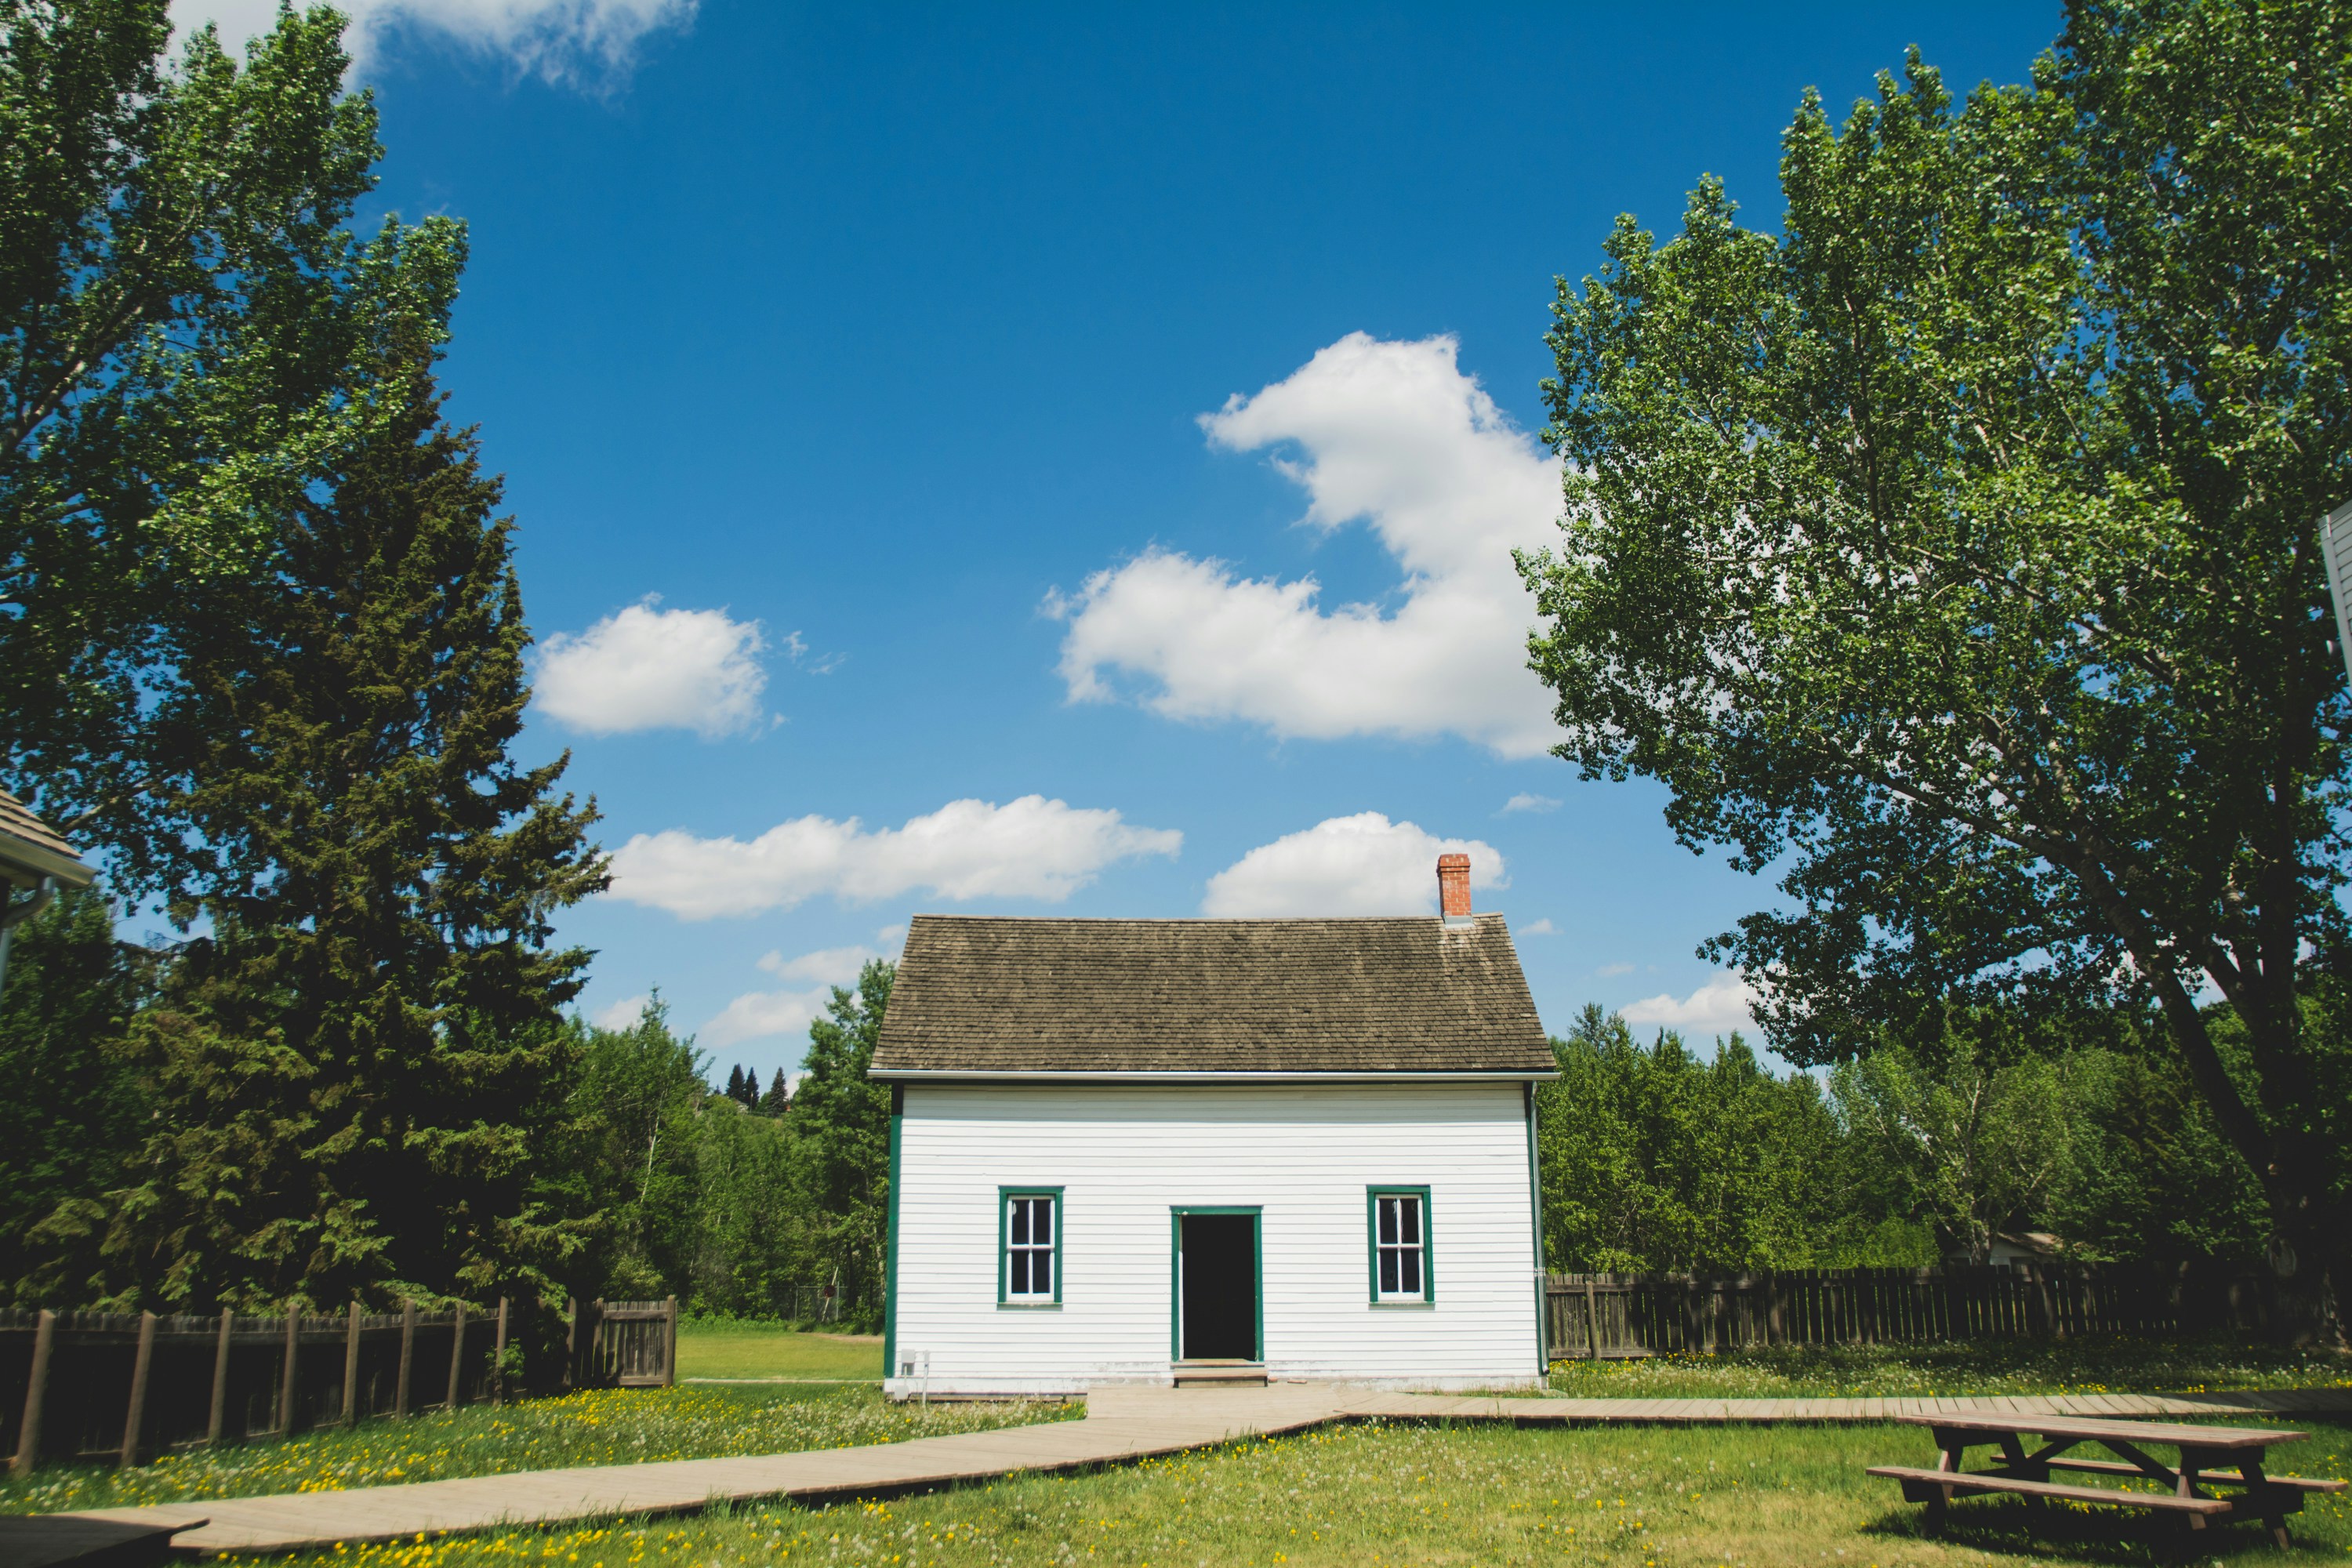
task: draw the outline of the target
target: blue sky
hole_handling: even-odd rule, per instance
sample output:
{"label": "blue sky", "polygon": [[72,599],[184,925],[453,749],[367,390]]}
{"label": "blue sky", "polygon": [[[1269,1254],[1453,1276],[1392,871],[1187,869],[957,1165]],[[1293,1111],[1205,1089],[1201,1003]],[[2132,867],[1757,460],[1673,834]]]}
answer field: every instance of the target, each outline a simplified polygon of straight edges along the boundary
{"label": "blue sky", "polygon": [[[1753,222],[1775,221],[1777,139],[1808,84],[1842,108],[1916,42],[1956,85],[2021,79],[2060,25],[2055,5],[1466,7],[813,6],[684,0],[361,0],[359,69],[383,110],[383,207],[465,217],[474,249],[444,382],[507,483],[541,665],[527,752],[572,752],[572,784],[599,800],[617,882],[561,928],[598,952],[583,1007],[614,1016],[657,986],[719,1068],[796,1066],[823,990],[923,910],[1090,916],[1402,912],[1433,907],[1437,849],[1470,847],[1481,906],[1510,916],[1539,1009],[1557,1029],[1588,999],[1703,1036],[1742,1022],[1738,986],[1693,952],[1771,891],[1671,842],[1653,785],[1586,784],[1544,751],[1548,707],[1518,654],[1528,617],[1505,552],[1545,535],[1556,480],[1537,444],[1551,278],[1589,273],[1619,212],[1670,230],[1699,174],[1719,174]],[[183,2],[236,32],[272,6]]]}

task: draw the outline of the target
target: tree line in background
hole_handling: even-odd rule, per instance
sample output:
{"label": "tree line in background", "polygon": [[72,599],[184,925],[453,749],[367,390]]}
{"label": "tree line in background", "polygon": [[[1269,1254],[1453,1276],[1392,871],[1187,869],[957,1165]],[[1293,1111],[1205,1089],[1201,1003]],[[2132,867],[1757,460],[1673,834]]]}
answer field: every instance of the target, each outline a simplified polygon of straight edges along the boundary
{"label": "tree line in background", "polygon": [[[627,1029],[604,1028],[570,1015],[532,1037],[528,1061],[540,1090],[513,1099],[485,1092],[467,1103],[484,1117],[468,1133],[513,1147],[512,1186],[402,1193],[397,1164],[347,1173],[315,1143],[317,1077],[284,1040],[276,1041],[284,1086],[247,1089],[247,1110],[303,1124],[270,1134],[217,1112],[217,1078],[253,1060],[244,1042],[193,1073],[174,1037],[190,1027],[183,995],[211,974],[186,944],[151,949],[119,940],[101,891],[67,893],[20,929],[0,1010],[0,1146],[9,1149],[9,1181],[0,1184],[0,1304],[205,1310],[449,1299],[677,1296],[693,1310],[716,1315],[825,1318],[853,1328],[879,1323],[887,1220],[889,1092],[865,1079],[896,970],[877,960],[814,1022],[804,1071],[790,1094],[749,1095],[711,1087],[706,1056],[672,1030],[657,997]],[[369,1237],[364,1221],[396,1202],[429,1231],[511,1213],[503,1269],[463,1274],[465,1239],[427,1236],[427,1247],[296,1248],[314,1236],[296,1197],[269,1205],[279,1174],[299,1174],[311,1208],[331,1192],[355,1209],[344,1235]],[[342,1093],[410,1104],[399,1063],[336,1085]],[[149,1215],[168,1203],[205,1224],[158,1239]],[[253,1167],[215,1152],[229,1139]],[[285,1272],[265,1276],[257,1264],[282,1258]]]}
{"label": "tree line in background", "polygon": [[2016,1049],[1998,1058],[1967,1037],[1931,1050],[1891,1045],[1815,1075],[1772,1075],[1736,1033],[1704,1058],[1666,1030],[1643,1046],[1622,1020],[1589,1005],[1555,1049],[1562,1078],[1538,1089],[1544,1239],[1549,1267],[1580,1271],[1720,1271],[1927,1265],[1948,1259],[1985,1261],[1998,1236],[2053,1237],[2060,1256],[2087,1260],[2257,1262],[2264,1232],[2260,1184],[2243,1168],[2173,1057],[2126,1034],[2060,1051]]}

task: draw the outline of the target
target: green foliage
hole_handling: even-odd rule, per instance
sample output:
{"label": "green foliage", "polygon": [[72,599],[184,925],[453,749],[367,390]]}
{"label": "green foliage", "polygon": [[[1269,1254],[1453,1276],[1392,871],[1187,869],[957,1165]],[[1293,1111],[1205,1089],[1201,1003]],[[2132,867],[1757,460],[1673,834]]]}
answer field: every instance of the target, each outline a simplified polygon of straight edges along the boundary
{"label": "green foliage", "polygon": [[403,371],[383,353],[390,340],[441,341],[455,282],[456,226],[438,219],[362,244],[345,226],[354,201],[372,188],[377,148],[373,101],[343,93],[342,19],[326,7],[285,16],[238,66],[206,27],[191,36],[175,67],[162,64],[170,29],[165,0],[0,0],[0,767],[16,794],[80,841],[105,849],[126,891],[168,885],[191,843],[163,786],[191,759],[157,755],[145,718],[146,696],[185,643],[185,615],[267,564],[281,519],[404,416]]}
{"label": "green foliage", "polygon": [[1553,1042],[1562,1078],[1538,1089],[1546,1259],[1552,1268],[1623,1272],[1923,1266],[1951,1256],[1983,1260],[1996,1234],[2053,1233],[2067,1255],[2090,1260],[2255,1261],[2264,1229],[2260,1194],[2171,1055],[2130,1048],[2131,1029],[2111,1031],[2121,1044],[2038,1053],[2012,1038],[1998,1050],[1957,1037],[1937,1050],[1888,1046],[1828,1073],[1826,1095],[1812,1075],[1772,1076],[1735,1035],[1704,1062],[1667,1030],[1643,1047],[1622,1020],[1588,1004],[1569,1037]]}
{"label": "green foliage", "polygon": [[207,594],[149,722],[195,783],[170,803],[201,844],[172,890],[174,914],[209,919],[212,933],[188,944],[131,1035],[166,1110],[107,1219],[107,1250],[139,1299],[200,1306],[456,1296],[476,1300],[552,1279],[584,1239],[574,1219],[532,1200],[536,1143],[559,1123],[572,1053],[557,1008],[576,992],[585,952],[549,947],[553,913],[604,885],[603,859],[584,839],[593,812],[553,793],[563,762],[524,770],[509,755],[528,695],[509,523],[492,518],[499,484],[479,471],[471,436],[443,426],[422,343],[403,381],[402,415],[302,504],[257,573]]}
{"label": "green foliage", "polygon": [[825,1267],[812,1250],[818,1221],[799,1178],[799,1150],[782,1123],[741,1107],[740,1101],[721,1096],[708,1100],[698,1131],[696,1149],[699,1205],[697,1248],[692,1267],[692,1300],[706,1310],[738,1311],[771,1310],[790,1306],[793,1288],[814,1280]]}
{"label": "green foliage", "polygon": [[878,1249],[887,1214],[887,1099],[862,1078],[895,970],[884,963],[867,967],[857,991],[836,990],[828,1017],[813,1025],[808,1074],[788,1112],[766,1109],[784,1098],[781,1070],[766,1102],[747,1106],[740,1096],[751,1079],[738,1068],[730,1090],[710,1089],[705,1055],[670,1031],[666,1006],[656,997],[631,1029],[617,1032],[572,1022],[583,1065],[572,1100],[570,1152],[561,1178],[572,1208],[603,1215],[601,1238],[573,1279],[578,1293],[636,1299],[677,1295],[694,1311],[736,1317],[790,1315],[801,1308],[801,1290],[836,1282],[860,1319],[879,1311]]}
{"label": "green foliage", "polygon": [[805,1071],[785,1121],[801,1149],[806,1195],[818,1219],[813,1245],[841,1268],[844,1287],[866,1316],[878,1316],[887,1225],[890,1089],[866,1077],[895,979],[895,964],[878,959],[866,963],[855,988],[835,987],[825,1016],[813,1023]]}
{"label": "green foliage", "polygon": [[151,1110],[148,1088],[126,1060],[124,1038],[131,1016],[147,992],[151,967],[146,954],[118,942],[108,898],[95,888],[68,891],[14,931],[5,989],[0,992],[0,1148],[6,1149],[6,1180],[0,1183],[0,1300],[28,1308],[82,1297],[94,1259],[74,1259],[34,1242],[33,1229],[62,1204],[93,1198],[118,1184],[126,1153],[137,1144]]}
{"label": "green foliage", "polygon": [[2043,1225],[2082,1254],[2091,1258],[2178,1261],[2210,1258],[2247,1266],[2260,1261],[2267,1226],[2259,1184],[2218,1131],[2210,1113],[2176,1059],[2164,1055],[2105,1052],[2091,1057],[2072,1077],[2076,1114],[2068,1164],[2049,1196]]}
{"label": "green foliage", "polygon": [[[2313,522],[2352,490],[2352,8],[2340,0],[2236,0],[2146,6],[2079,0],[2031,89],[1983,88],[1959,107],[1916,57],[1839,126],[1808,96],[1782,143],[1783,235],[1742,229],[1719,184],[1704,182],[1667,244],[1621,220],[1600,276],[1558,289],[1549,440],[1566,460],[1568,512],[1559,548],[1521,561],[1544,617],[1529,646],[1569,737],[1559,751],[1591,776],[1660,778],[1683,842],[1732,847],[1742,868],[1779,870],[1788,907],[1750,916],[1707,950],[1758,978],[1769,1038],[1795,1060],[1823,1063],[1896,1037],[1925,1045],[1977,1020],[2072,1021],[2149,1004],[2221,1133],[2263,1187],[2269,1227],[2311,1257],[2339,1248],[2345,1148],[2298,998],[2305,952],[2344,942],[2346,703]],[[2245,1034],[2233,1063],[2195,999],[2210,984]]]}
{"label": "green foliage", "polygon": [[667,1007],[656,994],[628,1030],[604,1029],[573,1018],[567,1026],[580,1063],[571,1100],[565,1157],[541,1173],[543,1182],[562,1184],[572,1194],[567,1206],[600,1215],[600,1239],[573,1280],[576,1295],[636,1300],[690,1294],[687,1282],[696,1249],[693,1225],[698,1208],[696,1126],[707,1091],[702,1054],[669,1030]]}
{"label": "green foliage", "polygon": [[1838,1131],[1812,1079],[1778,1079],[1766,1072],[1737,1034],[1719,1045],[1712,1063],[1697,1059],[1668,1031],[1644,1049],[1622,1020],[1588,1004],[1568,1037],[1552,1042],[1562,1078],[1538,1089],[1545,1254],[1551,1268],[1602,1271],[1769,1268],[1819,1266],[1832,1237]]}
{"label": "green foliage", "polygon": [[2084,1077],[2096,1073],[2099,1058],[2032,1057],[1996,1068],[1962,1045],[1939,1062],[1895,1046],[1837,1068],[1831,1084],[1839,1118],[1853,1146],[1849,1166],[1887,1205],[1929,1222],[1944,1254],[1985,1262],[1996,1235],[2027,1230],[2070,1163]]}

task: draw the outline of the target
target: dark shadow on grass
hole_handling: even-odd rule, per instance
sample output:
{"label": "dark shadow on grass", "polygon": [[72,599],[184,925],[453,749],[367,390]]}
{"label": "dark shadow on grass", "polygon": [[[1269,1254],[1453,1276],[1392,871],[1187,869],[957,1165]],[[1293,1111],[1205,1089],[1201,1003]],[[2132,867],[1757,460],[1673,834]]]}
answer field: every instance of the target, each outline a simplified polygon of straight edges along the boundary
{"label": "dark shadow on grass", "polygon": [[1999,1557],[2041,1562],[2057,1548],[2092,1563],[2124,1564],[2175,1563],[2273,1548],[2263,1526],[2256,1520],[2211,1524],[2192,1532],[2179,1520],[2121,1508],[2034,1507],[2020,1497],[1958,1499],[1948,1506],[1939,1525],[1922,1505],[1907,1505],[1883,1512],[1860,1528],[1860,1533],[1883,1539],[1927,1541]]}

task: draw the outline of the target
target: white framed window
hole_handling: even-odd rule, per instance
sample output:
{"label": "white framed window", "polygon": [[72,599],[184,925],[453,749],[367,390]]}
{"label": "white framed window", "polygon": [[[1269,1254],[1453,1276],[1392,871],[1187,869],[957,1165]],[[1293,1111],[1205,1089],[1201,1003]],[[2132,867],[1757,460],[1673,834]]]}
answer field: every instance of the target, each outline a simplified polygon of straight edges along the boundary
{"label": "white framed window", "polygon": [[1062,1190],[1057,1188],[1000,1188],[1000,1241],[999,1304],[1008,1306],[1057,1305],[1061,1299]]}
{"label": "white framed window", "polygon": [[1368,1188],[1370,1299],[1377,1305],[1433,1302],[1429,1190],[1425,1185]]}

